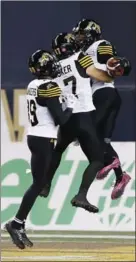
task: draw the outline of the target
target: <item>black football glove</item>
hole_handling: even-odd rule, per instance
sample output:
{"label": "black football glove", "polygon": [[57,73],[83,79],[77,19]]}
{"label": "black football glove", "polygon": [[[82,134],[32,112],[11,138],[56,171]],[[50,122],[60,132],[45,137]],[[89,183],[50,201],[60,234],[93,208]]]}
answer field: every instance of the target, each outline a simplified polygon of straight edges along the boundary
{"label": "black football glove", "polygon": [[120,66],[124,69],[123,76],[128,76],[130,74],[131,70],[131,66],[130,62],[127,58],[123,57],[124,58],[119,57],[120,62]]}

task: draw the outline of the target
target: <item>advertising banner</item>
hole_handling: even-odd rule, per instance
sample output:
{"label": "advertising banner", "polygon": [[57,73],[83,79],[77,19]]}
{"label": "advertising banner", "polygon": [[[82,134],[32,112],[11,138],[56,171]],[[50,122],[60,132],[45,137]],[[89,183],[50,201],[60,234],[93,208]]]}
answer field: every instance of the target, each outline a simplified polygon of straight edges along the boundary
{"label": "advertising banner", "polygon": [[[126,188],[124,195],[117,200],[111,200],[111,193],[115,179],[115,175],[113,171],[110,172],[108,176],[104,180],[100,181],[95,180],[89,190],[87,197],[91,203],[99,207],[100,211],[98,214],[92,214],[79,208],[72,207],[70,201],[77,192],[81,181],[83,172],[88,164],[87,160],[79,146],[70,145],[68,149],[64,154],[61,164],[56,173],[53,182],[52,188],[49,197],[45,199],[38,198],[27,220],[27,227],[36,230],[84,230],[107,231],[135,231],[135,148],[135,144],[132,142],[123,142],[121,143],[113,143],[114,148],[117,150],[122,164],[123,170],[129,173],[132,178]],[[1,180],[2,184],[1,191],[1,226],[2,228],[7,221],[13,218],[17,211],[23,195],[26,189],[31,185],[32,179],[30,165],[30,153],[26,143],[26,117],[27,115],[25,103],[25,94],[24,90],[15,90],[14,95],[13,118],[11,115],[6,94],[4,90],[2,90],[1,119],[2,123],[1,138],[1,160],[2,164],[1,171]]]}

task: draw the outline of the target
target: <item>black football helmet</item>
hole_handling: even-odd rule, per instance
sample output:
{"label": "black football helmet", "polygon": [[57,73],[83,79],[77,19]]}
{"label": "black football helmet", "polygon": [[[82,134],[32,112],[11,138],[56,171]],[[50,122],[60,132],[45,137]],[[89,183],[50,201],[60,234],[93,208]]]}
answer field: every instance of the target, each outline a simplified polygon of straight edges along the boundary
{"label": "black football helmet", "polygon": [[36,77],[41,78],[46,78],[48,77],[53,78],[57,77],[57,76],[60,72],[61,71],[61,67],[59,63],[56,59],[50,52],[43,50],[37,50],[36,52],[31,55],[28,61],[28,64],[30,72],[36,76]]}
{"label": "black football helmet", "polygon": [[55,37],[52,41],[52,49],[55,54],[56,55],[58,59],[63,59],[68,57],[75,53],[77,50],[77,48],[74,35],[70,33],[61,33]]}
{"label": "black football helmet", "polygon": [[92,44],[96,41],[100,40],[102,36],[101,35],[101,29],[100,25],[93,20],[87,19],[82,19],[77,25],[77,26],[73,28],[72,33],[74,34],[77,45],[81,48],[85,46],[87,46],[87,47]]}

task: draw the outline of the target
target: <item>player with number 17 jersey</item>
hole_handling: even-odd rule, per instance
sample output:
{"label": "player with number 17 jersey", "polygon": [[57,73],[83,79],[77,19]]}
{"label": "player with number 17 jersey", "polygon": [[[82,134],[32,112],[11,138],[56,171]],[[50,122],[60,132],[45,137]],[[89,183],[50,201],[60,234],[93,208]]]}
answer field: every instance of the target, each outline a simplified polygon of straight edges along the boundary
{"label": "player with number 17 jersey", "polygon": [[[53,40],[52,48],[58,59],[61,65],[62,69],[60,76],[56,81],[62,89],[62,100],[68,94],[74,94],[77,99],[76,103],[71,116],[67,122],[65,126],[59,128],[58,138],[51,163],[49,171],[47,177],[47,182],[44,189],[40,195],[45,197],[48,195],[52,180],[55,173],[60,163],[62,154],[70,143],[77,138],[83,151],[91,164],[89,168],[87,167],[84,172],[81,185],[78,194],[73,198],[71,202],[73,206],[80,207],[84,209],[94,213],[98,212],[98,208],[89,203],[86,197],[88,190],[96,175],[103,165],[103,151],[100,145],[95,128],[93,124],[93,117],[91,113],[95,108],[92,101],[92,94],[90,86],[90,82],[89,76],[93,76],[98,79],[104,79],[109,82],[109,76],[104,72],[103,74],[99,69],[95,69],[93,61],[90,56],[86,55],[82,52],[76,53],[75,41],[71,34],[61,33]],[[49,185],[47,189],[47,184]]]}
{"label": "player with number 17 jersey", "polygon": [[87,76],[85,72],[85,69],[93,64],[91,57],[87,56],[85,56],[82,52],[78,52],[67,58],[63,59],[59,61],[61,65],[62,68],[60,77],[56,79],[56,81],[61,88],[62,92],[62,96],[66,96],[71,93],[75,95],[77,99],[76,105],[73,110],[73,113],[86,112],[92,111],[96,109],[95,108],[92,99],[92,91],[90,87],[90,80]]}

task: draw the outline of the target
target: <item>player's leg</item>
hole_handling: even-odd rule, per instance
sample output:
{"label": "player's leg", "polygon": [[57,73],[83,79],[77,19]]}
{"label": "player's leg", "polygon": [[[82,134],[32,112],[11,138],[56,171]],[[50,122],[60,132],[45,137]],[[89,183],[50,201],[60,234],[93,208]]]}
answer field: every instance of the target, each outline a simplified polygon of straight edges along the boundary
{"label": "player's leg", "polygon": [[[114,170],[116,177],[116,182],[114,186],[114,188],[111,195],[112,199],[116,199],[120,197],[124,192],[126,186],[130,180],[130,176],[124,172],[122,170],[118,154],[117,153],[114,149],[111,144],[111,139],[113,131],[115,127],[116,120],[120,109],[121,103],[121,99],[116,89],[109,89],[110,91],[108,92],[109,110],[107,107],[105,108],[102,104],[102,107],[100,102],[98,106],[97,96],[95,102],[96,108],[96,113],[99,115],[97,116],[101,115],[102,110],[103,112],[103,117],[105,111],[105,118],[103,118],[101,122],[99,118],[100,124],[100,126],[98,121],[97,123],[99,132],[103,131],[104,137],[104,153],[105,151],[104,158],[106,167],[103,168],[97,175],[97,179],[102,179],[107,176],[107,175],[111,169],[115,169]],[[104,101],[104,97],[102,97],[102,93],[100,94]],[[108,109],[108,116],[107,113],[107,109]]]}
{"label": "player's leg", "polygon": [[[98,179],[102,179],[108,174],[110,170],[114,168],[118,169],[118,174],[119,172],[120,166],[120,162],[118,156],[116,152],[112,147],[110,143],[111,138],[113,130],[115,125],[115,121],[119,112],[121,104],[121,100],[119,94],[118,94],[116,89],[110,88],[103,88],[105,89],[97,90],[93,96],[93,100],[96,107],[95,121],[96,121],[97,130],[99,137],[103,143],[105,155],[104,153],[104,162],[106,166],[106,168],[104,168],[98,173],[97,177]],[[111,146],[111,151],[110,149]]]}
{"label": "player's leg", "polygon": [[111,108],[110,113],[105,124],[105,135],[104,139],[105,145],[104,143],[105,159],[105,163],[106,161],[113,164],[112,165],[112,166],[114,170],[116,177],[116,179],[120,179],[122,175],[123,172],[121,166],[118,154],[117,153],[114,149],[112,145],[111,144],[111,138],[113,133],[114,127],[115,129],[115,124],[117,117],[117,116],[119,112],[119,105],[117,101],[117,104],[115,99],[115,103],[113,107]]}
{"label": "player's leg", "polygon": [[[114,101],[110,104],[113,106],[110,107],[109,114],[105,122],[104,136],[105,146],[105,148],[108,155],[109,153],[109,158],[111,155],[111,158],[117,158],[119,159],[117,152],[114,150],[110,142],[112,137],[113,132],[115,128],[116,120],[120,110],[121,104],[121,99],[119,94],[117,90],[115,89],[114,88],[111,94],[111,96],[113,92],[114,98],[115,99],[111,101]],[[110,96],[109,95],[109,100],[111,100]]]}
{"label": "player's leg", "polygon": [[28,145],[32,155],[31,158],[31,167],[33,179],[33,183],[25,193],[18,211],[13,221],[10,221],[10,222],[6,224],[6,228],[10,235],[13,241],[19,248],[24,249],[26,244],[27,245],[32,246],[32,242],[28,239],[23,229],[24,225],[24,221],[25,221],[31,209],[34,204],[36,199],[43,187],[45,179],[46,174],[48,170],[51,159],[52,158],[53,146],[49,138],[36,137],[32,136],[28,136]]}
{"label": "player's leg", "polygon": [[47,173],[45,186],[44,187],[40,193],[40,196],[43,197],[47,197],[49,194],[51,188],[51,184],[56,171],[60,164],[63,152],[64,152],[70,143],[74,140],[75,136],[73,130],[72,124],[70,120],[69,123],[64,126],[60,127],[58,134],[58,138],[57,143],[54,149],[51,162],[48,173]]}
{"label": "player's leg", "polygon": [[[122,170],[118,154],[116,152],[111,144],[111,139],[113,131],[115,126],[115,122],[118,114],[118,109],[116,106],[112,106],[114,107],[110,108],[108,118],[105,119],[104,124],[103,133],[105,134],[103,135],[104,141],[104,163],[106,167],[103,168],[97,175],[97,179],[101,179],[105,178],[111,169],[114,169],[116,177],[117,178],[119,179],[122,175]],[[99,128],[100,132],[102,130],[100,126]]]}
{"label": "player's leg", "polygon": [[119,156],[118,155],[112,146],[110,142],[110,139],[107,139],[107,137],[112,137],[112,133],[114,129],[116,119],[118,112],[118,110],[116,106],[115,106],[111,112],[111,113],[108,119],[106,127],[106,132],[108,132],[104,134],[106,134],[105,145],[105,150],[107,154],[107,157],[111,156],[110,157],[112,160],[113,158],[112,167],[114,166],[114,169],[113,167],[116,177],[116,182],[112,191],[111,197],[112,199],[116,199],[120,197],[124,192],[126,186],[130,180],[131,179],[129,175],[125,172],[122,171],[121,165],[119,160]]}
{"label": "player's leg", "polygon": [[82,114],[80,121],[80,131],[78,135],[78,139],[81,147],[86,156],[87,157],[90,164],[88,166],[85,170],[82,179],[78,194],[72,199],[72,205],[83,208],[89,211],[89,212],[93,212],[95,213],[99,211],[98,208],[89,203],[86,198],[87,193],[90,186],[94,180],[98,171],[103,167],[104,156],[102,148],[97,136],[96,131],[96,130],[91,119],[91,115],[90,117],[87,112],[86,114]]}

